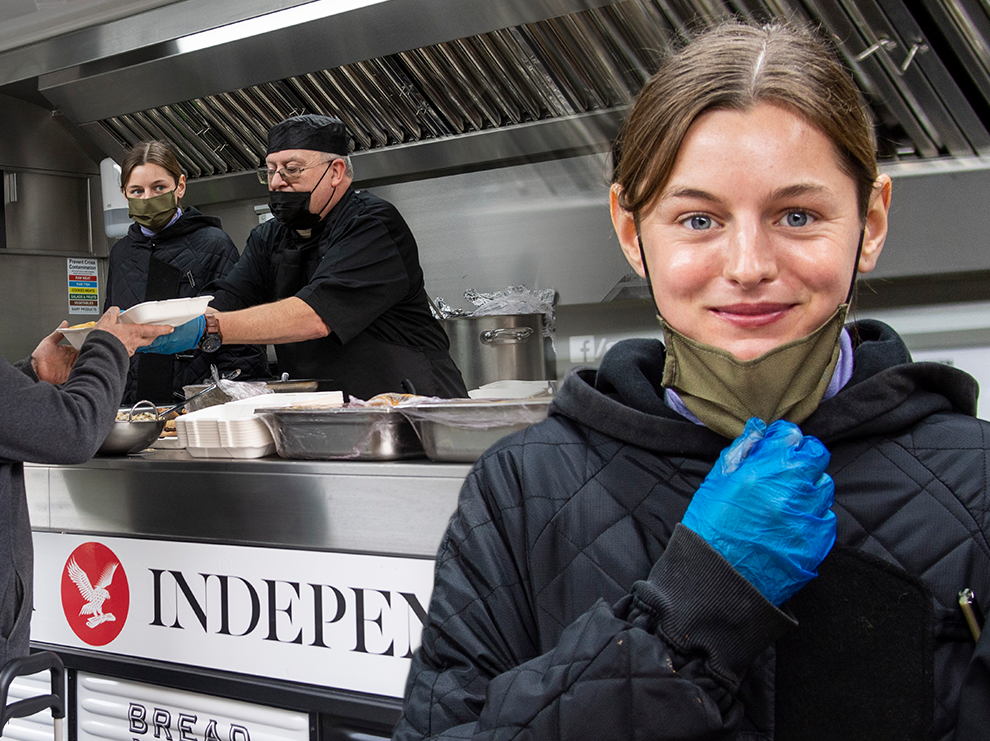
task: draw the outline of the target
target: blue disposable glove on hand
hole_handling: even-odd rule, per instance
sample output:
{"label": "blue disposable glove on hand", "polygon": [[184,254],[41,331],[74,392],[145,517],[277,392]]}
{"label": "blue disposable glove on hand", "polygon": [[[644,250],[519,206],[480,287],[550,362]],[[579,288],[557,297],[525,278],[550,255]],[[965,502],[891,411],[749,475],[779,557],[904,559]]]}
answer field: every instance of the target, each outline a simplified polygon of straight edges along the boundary
{"label": "blue disposable glove on hand", "polygon": [[830,509],[834,500],[834,484],[826,469],[830,459],[830,453],[818,439],[804,435],[796,425],[780,420],[768,426],[754,417],[748,421],[743,432],[721,455],[691,501],[682,523],[702,537],[773,604],[779,606],[816,576],[816,569],[832,547],[836,537],[836,517]]}
{"label": "blue disposable glove on hand", "polygon": [[204,333],[205,327],[205,317],[201,315],[192,320],[176,327],[172,333],[159,336],[149,345],[138,348],[135,352],[168,355],[193,349],[197,347]]}

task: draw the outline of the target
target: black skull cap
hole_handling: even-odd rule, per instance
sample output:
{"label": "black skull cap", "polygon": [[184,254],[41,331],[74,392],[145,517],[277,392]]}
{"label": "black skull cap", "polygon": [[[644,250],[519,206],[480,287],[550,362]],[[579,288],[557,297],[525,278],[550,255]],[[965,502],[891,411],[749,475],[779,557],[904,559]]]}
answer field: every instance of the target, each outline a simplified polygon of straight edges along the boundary
{"label": "black skull cap", "polygon": [[309,150],[346,156],[348,152],[349,139],[347,129],[344,123],[336,118],[315,114],[305,114],[288,118],[271,127],[268,137],[267,154],[293,149]]}

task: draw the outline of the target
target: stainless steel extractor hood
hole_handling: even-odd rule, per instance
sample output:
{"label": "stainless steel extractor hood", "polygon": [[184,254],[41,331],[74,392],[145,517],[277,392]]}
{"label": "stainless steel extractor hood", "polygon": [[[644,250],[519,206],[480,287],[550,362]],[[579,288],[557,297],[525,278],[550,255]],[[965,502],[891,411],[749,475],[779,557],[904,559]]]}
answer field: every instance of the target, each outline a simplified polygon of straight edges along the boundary
{"label": "stainless steel extractor hood", "polygon": [[[155,136],[174,144],[190,177],[222,199],[257,192],[247,173],[262,162],[266,130],[284,116],[306,111],[334,114],[348,123],[366,182],[389,182],[606,149],[627,106],[655,65],[662,50],[698,24],[734,14],[763,19],[775,16],[819,24],[834,36],[875,111],[882,159],[914,168],[949,158],[983,163],[990,150],[990,9],[980,0],[631,0],[616,3],[587,0],[320,0],[304,3],[281,2],[275,12],[244,17],[210,28],[199,0],[200,27],[190,29],[180,2],[154,12],[167,21],[131,49],[110,24],[80,31],[74,42],[80,62],[66,66],[66,55],[46,69],[40,45],[30,66],[31,48],[15,51],[22,68],[37,68],[37,90],[104,152],[117,158],[130,143]],[[14,79],[5,65],[10,53],[0,55],[0,83]]]}

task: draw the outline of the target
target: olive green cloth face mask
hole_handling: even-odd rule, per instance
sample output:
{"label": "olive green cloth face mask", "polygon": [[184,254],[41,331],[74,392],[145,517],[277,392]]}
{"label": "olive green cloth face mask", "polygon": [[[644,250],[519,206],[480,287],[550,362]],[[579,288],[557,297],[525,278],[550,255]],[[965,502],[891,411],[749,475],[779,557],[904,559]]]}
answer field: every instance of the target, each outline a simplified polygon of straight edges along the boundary
{"label": "olive green cloth face mask", "polygon": [[799,425],[815,411],[828,387],[839,358],[840,338],[849,305],[843,303],[824,324],[806,337],[787,343],[751,360],[741,361],[725,350],[693,340],[676,331],[660,317],[666,349],[666,359],[662,385],[676,392],[687,408],[709,428],[730,439],[739,436],[749,418],[756,417],[769,424],[781,418]]}
{"label": "olive green cloth face mask", "polygon": [[174,190],[146,199],[127,197],[129,217],[138,224],[154,232],[158,232],[167,225],[177,211],[177,202]]}

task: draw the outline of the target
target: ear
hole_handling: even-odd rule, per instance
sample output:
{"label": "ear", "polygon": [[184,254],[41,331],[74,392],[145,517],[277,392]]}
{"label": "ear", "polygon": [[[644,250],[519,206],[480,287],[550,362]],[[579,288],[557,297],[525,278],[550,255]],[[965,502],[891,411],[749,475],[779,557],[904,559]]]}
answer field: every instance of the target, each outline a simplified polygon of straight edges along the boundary
{"label": "ear", "polygon": [[642,261],[642,254],[634,215],[622,207],[619,202],[619,197],[621,193],[621,186],[614,184],[610,191],[610,207],[612,222],[622,250],[629,264],[640,277],[645,277],[646,273]]}
{"label": "ear", "polygon": [[858,266],[858,273],[868,273],[875,268],[886,238],[888,230],[888,216],[891,198],[892,184],[890,176],[882,173],[875,182],[871,196],[866,217],[863,245]]}
{"label": "ear", "polygon": [[180,174],[179,180],[175,190],[176,201],[180,200],[183,196],[186,188],[186,181],[185,176]]}
{"label": "ear", "polygon": [[344,160],[338,158],[333,161],[331,165],[331,182],[332,186],[340,185],[344,179],[346,174],[346,165]]}

